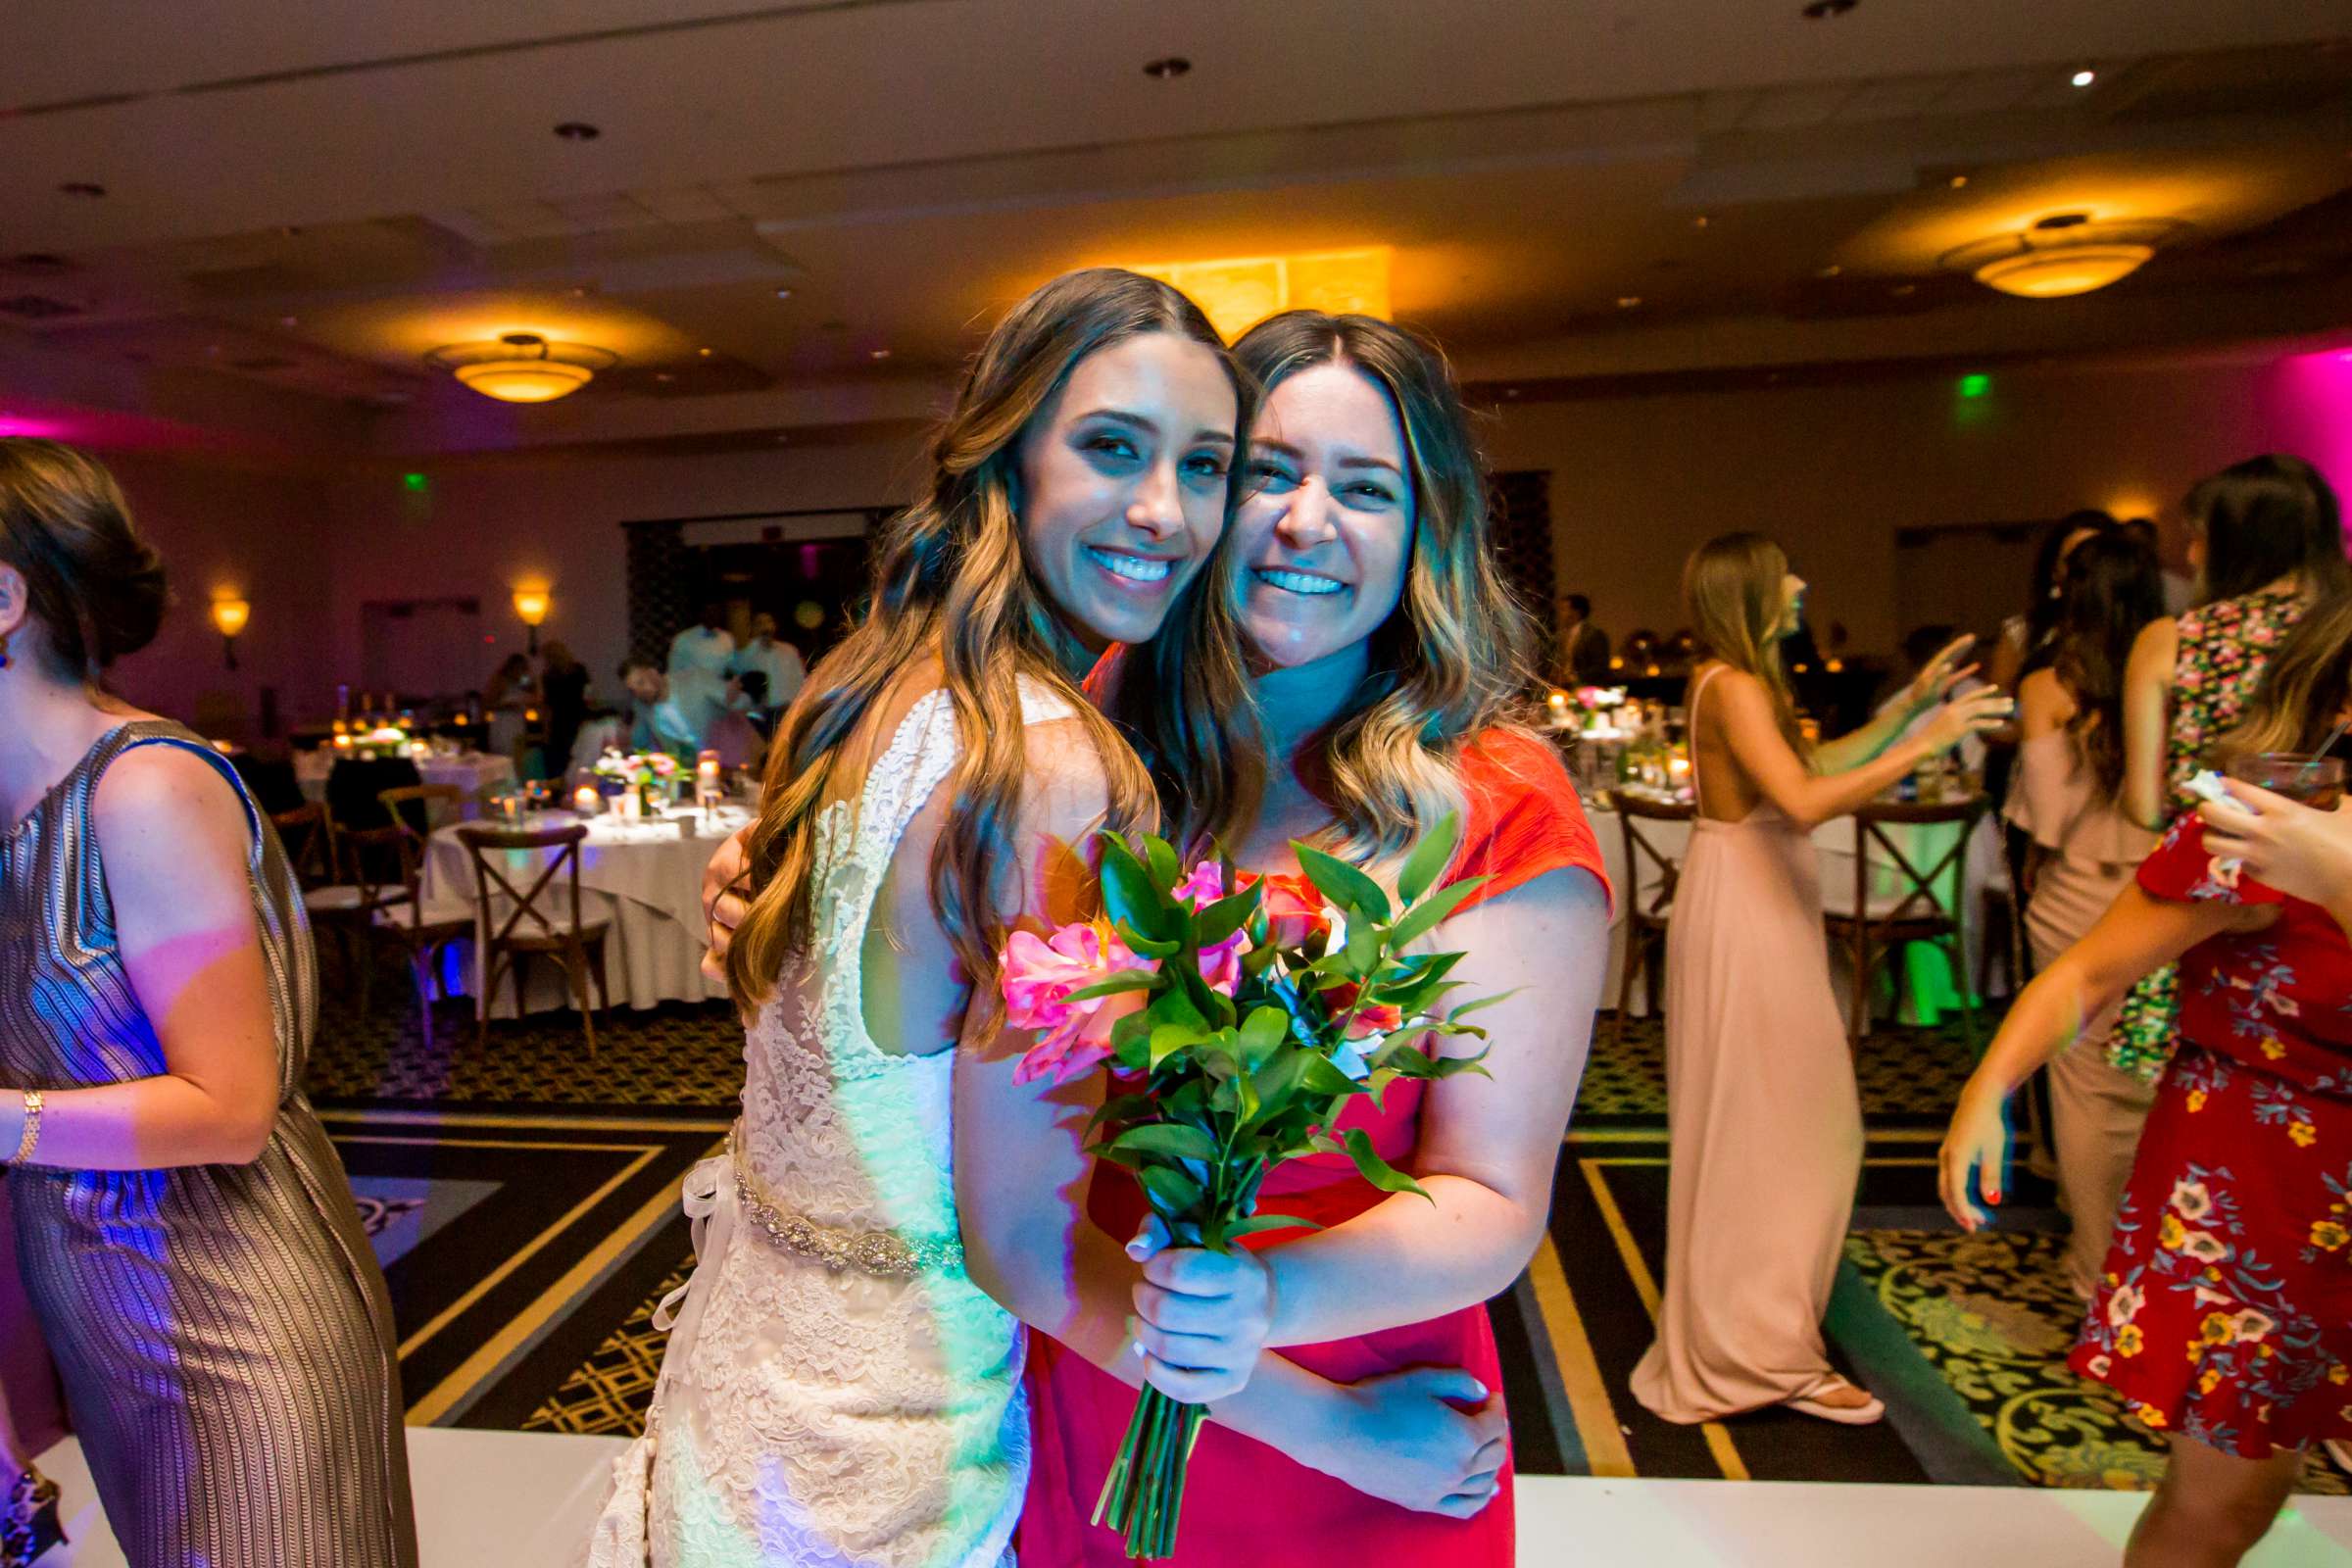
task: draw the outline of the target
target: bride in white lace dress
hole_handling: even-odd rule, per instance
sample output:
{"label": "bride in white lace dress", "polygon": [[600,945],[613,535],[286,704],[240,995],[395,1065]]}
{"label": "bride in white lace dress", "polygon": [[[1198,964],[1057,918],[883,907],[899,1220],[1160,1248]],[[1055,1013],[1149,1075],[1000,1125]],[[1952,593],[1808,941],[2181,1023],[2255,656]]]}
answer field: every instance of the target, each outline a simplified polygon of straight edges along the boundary
{"label": "bride in white lace dress", "polygon": [[[1241,378],[1200,313],[1166,286],[1122,271],[1082,271],[1049,284],[1013,311],[978,359],[935,444],[932,487],[877,546],[874,605],[865,622],[814,673],[778,738],[751,844],[754,901],[726,957],[731,988],[750,1018],[743,1112],[727,1148],[685,1185],[698,1265],[658,1320],[672,1327],[646,1435],[615,1465],[612,1491],[586,1554],[590,1568],[985,1568],[1008,1560],[1028,1471],[1021,1323],[974,1283],[1026,1296],[1067,1340],[1178,1396],[1206,1400],[1248,1379],[1268,1316],[1263,1269],[1245,1256],[1167,1252],[1137,1291],[1138,1270],[1078,1255],[1084,1225],[1063,1212],[1054,1234],[997,1224],[976,1233],[959,1216],[954,1152],[959,1139],[1077,1130],[1045,1110],[1006,1130],[971,1125],[1003,1092],[1001,1075],[985,1094],[963,1082],[978,1052],[953,1048],[993,1036],[993,958],[1010,920],[1039,912],[1083,884],[1083,847],[1093,826],[1126,827],[1149,819],[1152,786],[1072,676],[1109,643],[1148,641],[1216,545],[1224,519]],[[1067,1273],[1067,1293],[1004,1290],[1006,1277],[1039,1278],[1040,1261]]]}

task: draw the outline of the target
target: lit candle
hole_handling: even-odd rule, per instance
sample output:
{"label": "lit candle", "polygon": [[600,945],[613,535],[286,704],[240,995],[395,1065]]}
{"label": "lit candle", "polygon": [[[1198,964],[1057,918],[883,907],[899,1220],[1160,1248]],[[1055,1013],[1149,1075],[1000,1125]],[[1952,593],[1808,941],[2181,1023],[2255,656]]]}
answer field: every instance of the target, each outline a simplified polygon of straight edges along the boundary
{"label": "lit candle", "polygon": [[595,787],[583,784],[574,792],[573,801],[575,809],[582,814],[595,814],[602,809],[602,797]]}
{"label": "lit candle", "polygon": [[352,737],[347,733],[338,733],[333,735],[332,742],[335,749],[339,751],[349,751],[353,744]]}

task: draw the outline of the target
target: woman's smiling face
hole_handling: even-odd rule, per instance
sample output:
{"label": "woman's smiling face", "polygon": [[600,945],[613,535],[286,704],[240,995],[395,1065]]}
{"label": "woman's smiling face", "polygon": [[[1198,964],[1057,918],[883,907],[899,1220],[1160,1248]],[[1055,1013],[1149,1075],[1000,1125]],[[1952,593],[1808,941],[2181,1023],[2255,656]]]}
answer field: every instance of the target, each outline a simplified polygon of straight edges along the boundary
{"label": "woman's smiling face", "polygon": [[1209,347],[1173,333],[1152,331],[1099,350],[1080,361],[1055,398],[1033,419],[1016,450],[1021,538],[1032,569],[1074,635],[1097,654],[1112,643],[1142,643],[1156,634],[1179,591],[1204,564],[1222,534],[1238,403],[1223,363]]}
{"label": "woman's smiling face", "polygon": [[1259,660],[1278,668],[1309,664],[1365,641],[1389,619],[1400,603],[1413,541],[1415,506],[1406,439],[1396,408],[1383,384],[1350,363],[1329,363],[1292,374],[1273,389],[1256,416],[1233,539],[1242,623]]}

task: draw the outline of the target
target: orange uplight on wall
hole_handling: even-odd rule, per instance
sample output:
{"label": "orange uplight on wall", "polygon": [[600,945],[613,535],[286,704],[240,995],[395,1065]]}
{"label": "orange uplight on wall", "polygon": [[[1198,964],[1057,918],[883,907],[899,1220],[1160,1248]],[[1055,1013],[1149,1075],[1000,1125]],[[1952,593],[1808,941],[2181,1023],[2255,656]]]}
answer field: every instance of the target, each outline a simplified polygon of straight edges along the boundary
{"label": "orange uplight on wall", "polygon": [[251,610],[249,603],[241,597],[220,596],[211,602],[211,618],[224,640],[225,667],[233,671],[237,666],[234,650],[235,640],[248,625]]}
{"label": "orange uplight on wall", "polygon": [[544,588],[517,588],[513,595],[513,605],[516,614],[528,630],[528,652],[537,654],[537,631],[547,618],[552,609],[552,594]]}
{"label": "orange uplight on wall", "polygon": [[1166,281],[1198,302],[1219,332],[1232,339],[1268,317],[1293,308],[1388,318],[1391,310],[1390,279],[1393,248],[1378,246],[1294,255],[1137,265],[1130,270]]}

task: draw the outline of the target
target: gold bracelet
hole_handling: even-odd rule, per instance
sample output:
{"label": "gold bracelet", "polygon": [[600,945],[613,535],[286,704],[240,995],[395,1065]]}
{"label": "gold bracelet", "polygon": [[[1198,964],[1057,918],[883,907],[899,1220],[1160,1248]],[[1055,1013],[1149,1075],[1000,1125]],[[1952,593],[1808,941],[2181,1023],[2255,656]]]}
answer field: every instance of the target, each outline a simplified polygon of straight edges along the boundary
{"label": "gold bracelet", "polygon": [[23,1092],[24,1119],[24,1128],[20,1144],[10,1163],[24,1164],[33,1152],[39,1141],[43,1106],[43,1097],[41,1091],[28,1089]]}

